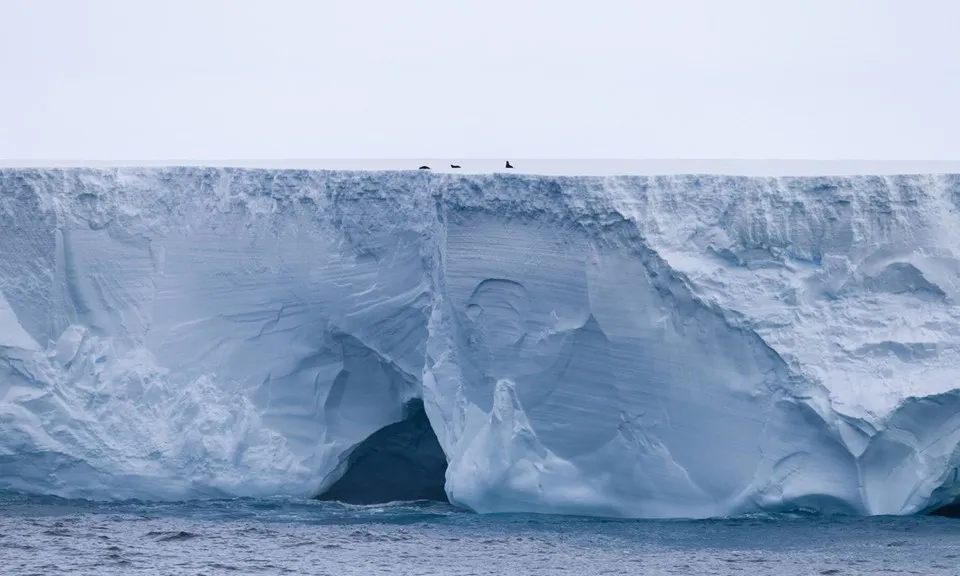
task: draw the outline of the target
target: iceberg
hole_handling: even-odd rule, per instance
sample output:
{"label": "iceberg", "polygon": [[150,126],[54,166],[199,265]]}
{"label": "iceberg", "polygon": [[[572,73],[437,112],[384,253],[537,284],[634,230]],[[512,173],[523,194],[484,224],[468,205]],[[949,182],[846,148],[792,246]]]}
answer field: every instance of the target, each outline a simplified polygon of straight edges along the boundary
{"label": "iceberg", "polygon": [[946,174],[831,177],[642,176],[558,177],[529,175],[133,167],[0,170],[0,488],[67,497],[158,499],[290,495],[368,502],[407,496],[442,498],[480,513],[533,512],[630,517],[708,517],[799,508],[862,515],[923,513],[960,503],[960,176]]}

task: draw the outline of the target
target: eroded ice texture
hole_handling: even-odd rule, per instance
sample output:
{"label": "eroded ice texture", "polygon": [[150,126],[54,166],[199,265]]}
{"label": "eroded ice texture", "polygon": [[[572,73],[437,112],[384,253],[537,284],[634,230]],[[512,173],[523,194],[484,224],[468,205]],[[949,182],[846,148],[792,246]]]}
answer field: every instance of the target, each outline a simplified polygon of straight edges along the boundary
{"label": "eroded ice texture", "polygon": [[647,517],[710,516],[792,507],[869,514],[909,514],[945,506],[960,495],[960,307],[960,176],[796,178],[674,177],[555,177],[282,171],[185,169],[0,170],[0,488],[91,498],[169,498],[322,494],[350,471],[344,464],[376,432],[405,419],[405,407],[419,399],[447,460],[445,491],[452,502],[483,512],[528,511]]}

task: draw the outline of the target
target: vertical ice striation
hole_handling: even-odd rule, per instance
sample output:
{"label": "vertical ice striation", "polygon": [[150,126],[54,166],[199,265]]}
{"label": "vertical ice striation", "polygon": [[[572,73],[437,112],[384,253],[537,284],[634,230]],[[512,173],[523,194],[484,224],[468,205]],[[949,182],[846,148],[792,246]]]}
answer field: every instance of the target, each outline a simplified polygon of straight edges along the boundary
{"label": "vertical ice striation", "polygon": [[[711,516],[796,507],[860,514],[911,514],[946,506],[960,497],[960,346],[960,257],[960,176],[788,178],[676,177],[548,177],[172,168],[164,169],[0,170],[0,487],[67,496],[173,498],[270,494],[379,496],[344,486],[381,486],[372,453],[414,463],[402,494],[435,494],[435,459],[416,460],[413,447],[439,444],[446,460],[445,492],[453,502],[481,512],[530,511],[641,517]],[[423,402],[419,420],[410,420],[409,406]]]}

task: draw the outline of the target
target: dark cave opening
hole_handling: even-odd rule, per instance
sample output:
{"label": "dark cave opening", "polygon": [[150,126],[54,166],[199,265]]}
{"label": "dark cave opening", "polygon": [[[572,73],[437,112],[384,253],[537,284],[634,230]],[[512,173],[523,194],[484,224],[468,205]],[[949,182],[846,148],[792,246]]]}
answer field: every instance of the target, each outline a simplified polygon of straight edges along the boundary
{"label": "dark cave opening", "polygon": [[960,501],[957,501],[929,512],[929,515],[960,519]]}
{"label": "dark cave opening", "polygon": [[426,415],[422,401],[415,400],[408,403],[404,420],[387,426],[377,431],[357,446],[349,455],[343,476],[316,498],[321,500],[336,501],[352,504],[376,504],[397,501],[427,500],[449,502],[444,489],[447,460]]}

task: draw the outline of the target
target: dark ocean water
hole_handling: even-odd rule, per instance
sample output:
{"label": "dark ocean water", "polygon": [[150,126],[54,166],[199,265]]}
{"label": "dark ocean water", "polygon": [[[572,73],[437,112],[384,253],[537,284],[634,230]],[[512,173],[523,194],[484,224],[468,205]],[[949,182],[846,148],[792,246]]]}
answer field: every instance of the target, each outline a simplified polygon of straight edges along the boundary
{"label": "dark ocean water", "polygon": [[767,574],[771,575],[922,574],[960,575],[960,521],[933,517],[826,517],[802,514],[763,515],[714,520],[630,521],[531,515],[480,516],[438,503],[415,503],[361,507],[293,499],[227,500],[174,503],[100,503],[0,493],[0,573],[8,575],[33,574],[130,574],[185,575],[214,574],[450,574],[577,574]]}

